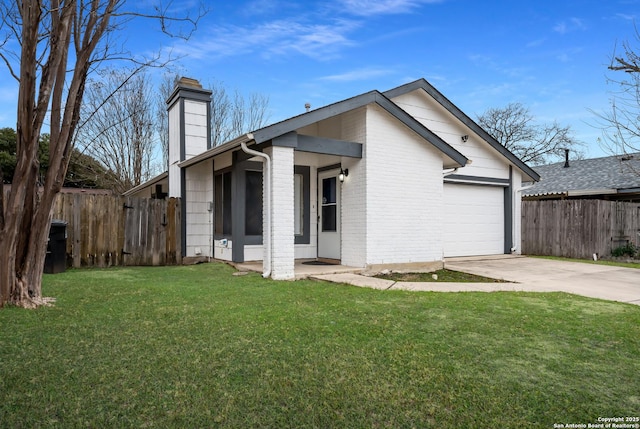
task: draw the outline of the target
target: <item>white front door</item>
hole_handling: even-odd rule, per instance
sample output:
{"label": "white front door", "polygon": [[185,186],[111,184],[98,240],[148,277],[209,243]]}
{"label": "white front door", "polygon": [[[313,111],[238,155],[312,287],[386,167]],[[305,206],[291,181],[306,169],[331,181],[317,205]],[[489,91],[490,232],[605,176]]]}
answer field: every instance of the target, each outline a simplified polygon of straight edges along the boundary
{"label": "white front door", "polygon": [[340,215],[341,211],[340,202],[340,193],[341,195],[340,183],[338,179],[338,171],[319,172],[318,179],[318,206],[319,210],[318,237],[318,249],[317,254],[318,258],[341,260],[341,236]]}

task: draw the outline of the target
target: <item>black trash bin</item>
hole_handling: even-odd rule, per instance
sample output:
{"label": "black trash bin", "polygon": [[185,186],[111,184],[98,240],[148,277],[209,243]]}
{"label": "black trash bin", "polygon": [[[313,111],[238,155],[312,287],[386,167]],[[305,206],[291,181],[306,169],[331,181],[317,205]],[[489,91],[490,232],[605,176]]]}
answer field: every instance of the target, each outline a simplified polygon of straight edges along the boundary
{"label": "black trash bin", "polygon": [[67,229],[67,222],[62,220],[57,220],[53,219],[51,223],[44,268],[44,273],[53,274],[64,272],[66,269],[66,251]]}

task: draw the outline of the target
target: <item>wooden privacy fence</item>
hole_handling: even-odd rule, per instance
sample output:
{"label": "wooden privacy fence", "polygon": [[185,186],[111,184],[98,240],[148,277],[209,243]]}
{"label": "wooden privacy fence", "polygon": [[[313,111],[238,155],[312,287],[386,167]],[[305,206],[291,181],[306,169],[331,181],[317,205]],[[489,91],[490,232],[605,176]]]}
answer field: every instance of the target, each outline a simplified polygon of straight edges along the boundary
{"label": "wooden privacy fence", "polygon": [[613,249],[626,244],[640,245],[640,203],[597,200],[550,200],[548,201],[522,201],[522,253],[532,255],[544,255],[577,258],[591,258],[594,253],[600,256],[610,256]]}
{"label": "wooden privacy fence", "polygon": [[52,218],[67,221],[67,253],[68,265],[75,267],[83,267],[87,266],[104,267],[123,265],[169,265],[181,263],[180,240],[180,199],[157,199],[137,198],[103,195],[61,193],[57,197]]}

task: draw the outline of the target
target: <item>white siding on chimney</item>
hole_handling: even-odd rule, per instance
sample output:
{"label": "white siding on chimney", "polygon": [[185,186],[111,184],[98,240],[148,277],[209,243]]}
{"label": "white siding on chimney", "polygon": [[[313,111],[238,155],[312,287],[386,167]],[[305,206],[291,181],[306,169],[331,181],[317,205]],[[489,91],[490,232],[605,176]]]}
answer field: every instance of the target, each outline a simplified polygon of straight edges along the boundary
{"label": "white siding on chimney", "polygon": [[197,155],[207,150],[207,103],[202,101],[184,100],[185,151],[185,160]]}
{"label": "white siding on chimney", "polygon": [[186,242],[187,246],[186,253],[186,257],[197,256],[213,256],[212,251],[212,242],[213,212],[209,210],[210,204],[213,200],[213,180],[212,163],[210,159],[187,168],[185,173],[186,185],[186,216],[187,221]]}
{"label": "white siding on chimney", "polygon": [[181,192],[180,169],[177,165],[180,160],[180,103],[176,102],[171,107],[168,113],[169,127],[169,149],[168,159],[169,165],[169,197],[181,198]]}

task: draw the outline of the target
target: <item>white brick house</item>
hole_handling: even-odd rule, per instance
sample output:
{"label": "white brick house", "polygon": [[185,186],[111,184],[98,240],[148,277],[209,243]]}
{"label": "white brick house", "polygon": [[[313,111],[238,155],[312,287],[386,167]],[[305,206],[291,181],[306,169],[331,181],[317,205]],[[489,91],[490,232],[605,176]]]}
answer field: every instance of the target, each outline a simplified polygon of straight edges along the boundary
{"label": "white brick house", "polygon": [[[384,92],[372,91],[300,115],[263,128],[216,147],[210,147],[209,102],[210,93],[193,80],[182,79],[168,101],[170,145],[168,174],[150,181],[157,190],[182,199],[183,213],[182,253],[186,257],[204,256],[238,262],[263,260],[264,274],[275,279],[293,279],[295,259],[323,259],[350,266],[374,269],[391,266],[417,269],[441,267],[444,257],[520,252],[520,190],[522,181],[538,181],[539,175],[498,143],[426,81],[422,79]],[[127,195],[149,195],[147,184],[130,190]]]}

